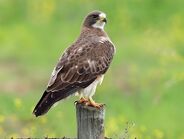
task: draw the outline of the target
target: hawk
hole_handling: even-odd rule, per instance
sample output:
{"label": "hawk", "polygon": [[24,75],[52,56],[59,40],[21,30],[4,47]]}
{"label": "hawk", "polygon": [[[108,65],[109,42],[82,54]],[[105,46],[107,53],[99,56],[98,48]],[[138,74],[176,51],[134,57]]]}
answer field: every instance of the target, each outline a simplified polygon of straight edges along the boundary
{"label": "hawk", "polygon": [[97,85],[101,84],[105,74],[108,69],[113,58],[115,52],[115,48],[113,44],[104,29],[105,24],[107,23],[106,14],[100,11],[93,11],[86,16],[83,23],[82,27],[81,32],[77,40],[69,47],[65,51],[59,60],[56,66],[53,71],[46,90],[36,106],[33,111],[34,116],[40,116],[48,112],[52,105],[59,101],[68,97],[78,92],[80,99],[76,102],[85,104],[94,107],[99,108],[104,104],[97,103],[91,98],[95,93]]}

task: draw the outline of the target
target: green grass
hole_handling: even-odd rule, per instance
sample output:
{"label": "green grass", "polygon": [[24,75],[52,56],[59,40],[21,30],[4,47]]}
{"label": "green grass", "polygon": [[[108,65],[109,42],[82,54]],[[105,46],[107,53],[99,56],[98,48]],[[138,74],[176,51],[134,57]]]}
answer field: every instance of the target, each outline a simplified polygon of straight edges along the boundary
{"label": "green grass", "polygon": [[76,133],[75,108],[73,103],[77,98],[73,97],[62,102],[45,116],[38,118],[33,117],[32,110],[44,90],[52,70],[64,49],[72,43],[80,33],[80,29],[83,18],[87,13],[93,10],[98,9],[107,13],[108,23],[105,29],[116,46],[117,53],[102,85],[97,90],[95,97],[96,102],[106,102],[106,119],[105,124],[107,136],[115,138],[126,137],[125,130],[127,128],[131,139],[139,138],[148,139],[183,139],[184,135],[182,130],[184,129],[183,121],[184,113],[183,109],[184,87],[184,42],[183,38],[184,34],[184,21],[183,17],[184,13],[183,6],[184,2],[180,0],[171,1],[167,0],[160,1],[156,0],[138,0],[132,1],[128,0],[90,1],[86,1],[82,0],[78,1],[67,0],[61,1],[51,0],[34,0],[30,1],[18,0],[5,0],[0,2],[0,106],[0,137],[41,137],[45,136],[56,137],[60,137],[64,136],[75,137]]}

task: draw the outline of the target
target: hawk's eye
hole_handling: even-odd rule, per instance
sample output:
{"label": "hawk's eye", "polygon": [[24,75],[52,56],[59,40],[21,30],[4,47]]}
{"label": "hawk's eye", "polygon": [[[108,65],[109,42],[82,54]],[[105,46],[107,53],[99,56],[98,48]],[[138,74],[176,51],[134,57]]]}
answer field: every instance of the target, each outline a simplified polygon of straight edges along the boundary
{"label": "hawk's eye", "polygon": [[93,18],[98,18],[98,15],[93,15]]}

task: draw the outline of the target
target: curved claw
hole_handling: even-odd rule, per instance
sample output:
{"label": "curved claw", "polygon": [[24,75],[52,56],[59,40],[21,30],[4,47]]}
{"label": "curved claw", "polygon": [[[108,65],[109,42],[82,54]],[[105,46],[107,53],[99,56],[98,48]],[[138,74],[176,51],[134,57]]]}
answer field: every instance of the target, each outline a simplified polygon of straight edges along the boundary
{"label": "curved claw", "polygon": [[97,103],[92,99],[88,99],[90,100],[86,103],[85,104],[85,105],[94,107],[99,109],[105,105],[106,104],[101,103]]}
{"label": "curved claw", "polygon": [[74,104],[82,104],[82,103],[86,104],[89,100],[83,97],[81,97],[80,100],[74,102]]}

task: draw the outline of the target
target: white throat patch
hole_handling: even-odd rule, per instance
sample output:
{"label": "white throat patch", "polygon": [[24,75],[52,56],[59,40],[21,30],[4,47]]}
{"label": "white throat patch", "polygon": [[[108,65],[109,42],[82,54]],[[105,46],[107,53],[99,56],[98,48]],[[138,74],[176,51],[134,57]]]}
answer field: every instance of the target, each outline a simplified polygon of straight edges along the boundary
{"label": "white throat patch", "polygon": [[[98,28],[104,30],[105,22],[104,22],[100,20],[98,21],[94,24],[92,25],[94,28]],[[106,18],[106,14],[105,13],[101,13],[99,16],[101,20],[102,19]]]}
{"label": "white throat patch", "polygon": [[104,30],[105,23],[100,21],[97,21],[96,23],[92,25],[94,28],[98,28]]}

